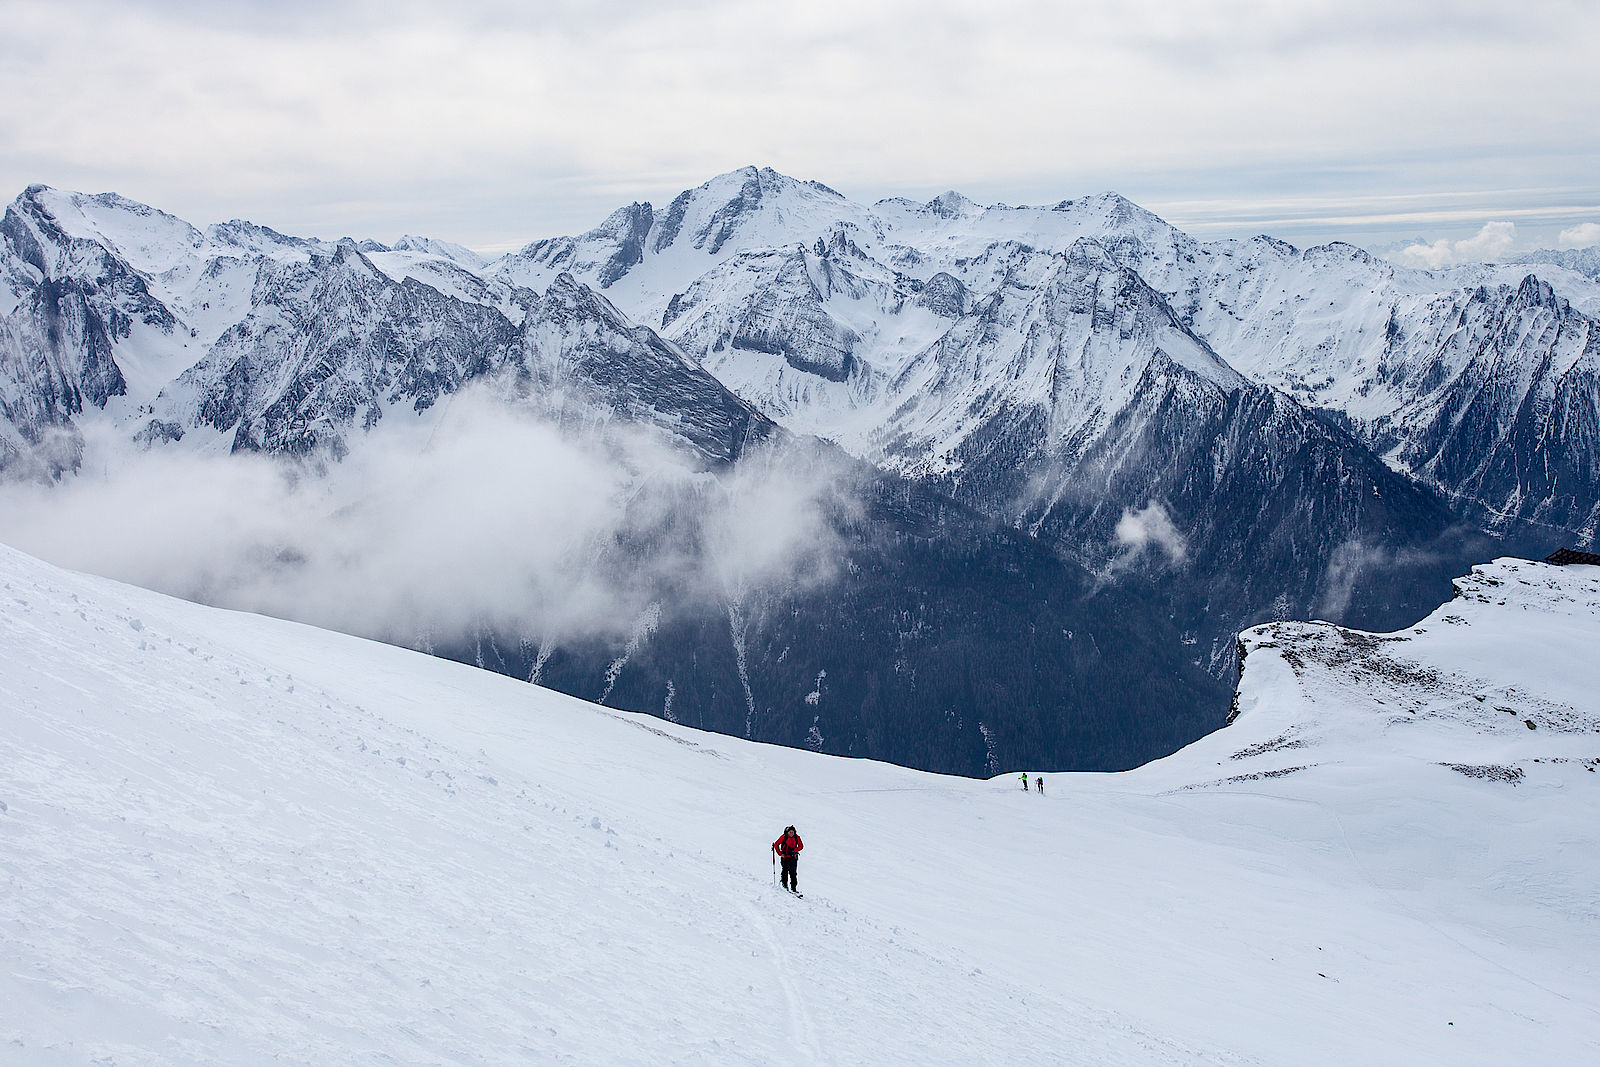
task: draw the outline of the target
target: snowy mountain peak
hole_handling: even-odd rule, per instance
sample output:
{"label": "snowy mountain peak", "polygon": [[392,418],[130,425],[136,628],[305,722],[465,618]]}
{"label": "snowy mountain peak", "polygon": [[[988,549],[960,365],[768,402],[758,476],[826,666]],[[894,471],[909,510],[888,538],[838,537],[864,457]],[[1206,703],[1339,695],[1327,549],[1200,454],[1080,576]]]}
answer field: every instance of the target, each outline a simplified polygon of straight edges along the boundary
{"label": "snowy mountain peak", "polygon": [[241,219],[235,219],[210,225],[204,230],[207,240],[217,245],[245,253],[270,255],[281,252],[299,252],[310,249],[323,247],[323,243],[312,239],[285,235],[269,227]]}
{"label": "snowy mountain peak", "polygon": [[615,212],[585,238],[591,241],[613,243],[617,249],[599,270],[597,280],[602,288],[609,287],[643,258],[647,239],[654,222],[654,212],[651,204],[636,202]]}
{"label": "snowy mountain peak", "polygon": [[562,272],[553,279],[544,293],[542,302],[545,306],[563,308],[602,318],[614,328],[632,328],[632,324],[612,303],[568,272]]}
{"label": "snowy mountain peak", "polygon": [[[1091,329],[1114,329],[1122,342],[1107,349],[1121,358],[1132,356],[1137,360],[1158,354],[1228,391],[1244,386],[1248,381],[1178,320],[1164,296],[1118,259],[1099,239],[1083,238],[1075,241],[1052,274],[1044,295],[1058,324],[1065,315],[1088,315]],[[1126,380],[1131,371],[1120,366],[1113,375]],[[1153,348],[1145,349],[1146,338],[1163,338]],[[1102,371],[1113,377],[1109,366]]]}
{"label": "snowy mountain peak", "polygon": [[734,241],[730,250],[770,247],[798,239],[806,242],[839,218],[840,207],[854,207],[837,192],[819,183],[798,181],[769,167],[748,166],[713,178],[695,189],[685,191],[675,199],[656,228],[651,247],[659,253],[685,239],[696,249],[715,257]]}
{"label": "snowy mountain peak", "polygon": [[592,230],[583,236],[588,237],[607,236],[622,239],[632,238],[636,239],[647,233],[654,220],[653,206],[648,202],[634,202],[616,210]]}
{"label": "snowy mountain peak", "polygon": [[1558,298],[1553,287],[1533,274],[1529,274],[1519,283],[1515,299],[1518,305],[1527,308],[1538,307],[1557,312],[1566,302]]}
{"label": "snowy mountain peak", "polygon": [[1289,242],[1266,234],[1261,234],[1250,238],[1248,243],[1258,245],[1281,257],[1300,256],[1300,249]]}
{"label": "snowy mountain peak", "polygon": [[640,201],[618,209],[592,229],[578,236],[539,240],[489,266],[488,273],[516,286],[540,290],[561,270],[573,273],[599,288],[616,293],[632,315],[644,321],[659,322],[673,299],[682,297],[697,277],[733,256],[752,251],[813,244],[819,239],[830,241],[841,227],[868,235],[877,229],[868,212],[821,183],[794,179],[769,167],[746,166],[717,176],[676,196],[663,211]]}
{"label": "snowy mountain peak", "polygon": [[[743,183],[754,179],[768,195],[794,193],[802,195],[815,194],[834,199],[844,200],[843,194],[816,180],[794,178],[766,165],[748,165],[718,177],[725,179],[737,174]],[[720,179],[714,178],[712,184]]]}
{"label": "snowy mountain peak", "polygon": [[413,235],[403,235],[392,247],[393,251],[412,252],[440,257],[451,261],[470,270],[478,270],[485,266],[487,262],[485,258],[467,247],[453,242]]}
{"label": "snowy mountain peak", "polygon": [[13,203],[27,213],[44,232],[59,235],[59,238],[97,243],[147,275],[162,273],[190,254],[205,240],[199,231],[179,218],[115,193],[85,194],[36,185],[30,187]]}
{"label": "snowy mountain peak", "polygon": [[976,213],[980,213],[985,209],[953,189],[937,195],[924,206],[927,211],[936,216],[945,219],[953,219]]}
{"label": "snowy mountain peak", "polygon": [[1061,201],[1051,209],[1055,211],[1099,218],[1116,227],[1136,226],[1142,228],[1157,225],[1166,226],[1165,221],[1116,191],[1105,191],[1100,193]]}
{"label": "snowy mountain peak", "polygon": [[1334,241],[1324,244],[1312,246],[1302,251],[1302,256],[1311,262],[1328,264],[1355,265],[1365,268],[1392,270],[1391,266],[1385,261],[1381,261],[1362,248],[1344,241]]}
{"label": "snowy mountain peak", "polygon": [[336,242],[332,255],[332,263],[364,280],[376,280],[381,274],[357,241],[346,236]]}

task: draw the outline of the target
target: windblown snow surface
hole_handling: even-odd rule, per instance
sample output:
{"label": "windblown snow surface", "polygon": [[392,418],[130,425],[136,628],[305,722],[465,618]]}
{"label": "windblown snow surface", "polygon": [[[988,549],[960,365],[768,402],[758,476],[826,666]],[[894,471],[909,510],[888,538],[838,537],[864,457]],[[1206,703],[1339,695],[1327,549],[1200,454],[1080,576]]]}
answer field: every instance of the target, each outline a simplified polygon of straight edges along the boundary
{"label": "windblown snow surface", "polygon": [[[1235,723],[1167,759],[1122,775],[1046,775],[1046,794],[1022,793],[1014,776],[980,782],[754,744],[607,710],[462,665],[268,618],[213,610],[54,568],[0,547],[0,1060],[30,1064],[409,1063],[514,1064],[1577,1063],[1600,1055],[1600,862],[1593,844],[1600,819],[1600,569],[1500,561],[1459,582],[1459,596],[1412,630],[1380,637],[1317,624],[1275,624],[1250,631]],[[800,900],[775,887],[767,846],[790,821],[805,835]]]}

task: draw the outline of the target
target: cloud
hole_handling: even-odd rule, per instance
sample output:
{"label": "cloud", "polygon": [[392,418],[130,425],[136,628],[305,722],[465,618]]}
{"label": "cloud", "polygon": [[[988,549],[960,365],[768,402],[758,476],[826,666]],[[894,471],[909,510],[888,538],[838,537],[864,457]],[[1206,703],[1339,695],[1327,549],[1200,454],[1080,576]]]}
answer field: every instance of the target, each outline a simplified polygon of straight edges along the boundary
{"label": "cloud", "polygon": [[1331,555],[1321,583],[1321,594],[1315,609],[1319,617],[1336,623],[1345,621],[1358,589],[1379,588],[1400,578],[1415,580],[1415,572],[1408,576],[1404,572],[1436,566],[1448,560],[1451,554],[1443,547],[1458,531],[1453,531],[1435,542],[1433,547],[1390,547],[1366,544],[1357,538],[1348,539],[1337,546]]}
{"label": "cloud", "polygon": [[[1570,137],[1599,84],[1593,62],[1600,6],[1566,3],[1270,3],[1259,0],[1141,0],[1120,5],[1066,5],[1038,0],[794,4],[574,2],[535,4],[466,0],[446,6],[350,0],[220,4],[189,0],[12,0],[0,49],[0,95],[25,103],[0,116],[0,185],[15,191],[30,181],[124,192],[199,223],[244,215],[289,231],[327,237],[422,232],[479,247],[584,229],[630,198],[665,198],[718,172],[753,161],[824,181],[860,198],[968,187],[1038,188],[1045,202],[1150,175],[1179,190],[1222,165],[1233,175],[1273,173],[1347,194],[1356,181],[1389,192],[1474,186],[1518,190],[1532,171],[1546,184],[1592,191],[1595,153]],[[1116,107],[1085,108],[1109,83],[1119,86]],[[1398,97],[1393,71],[1408,73]],[[1530,92],[1549,106],[1526,108]]]}
{"label": "cloud", "polygon": [[1177,528],[1165,506],[1160,501],[1151,501],[1141,510],[1124,509],[1114,529],[1114,540],[1121,550],[1109,567],[1112,572],[1128,568],[1148,552],[1159,552],[1165,556],[1167,565],[1174,566],[1182,564],[1188,557],[1187,539]]}
{"label": "cloud", "polygon": [[837,540],[828,521],[827,507],[847,518],[859,517],[858,501],[835,493],[843,478],[831,462],[816,453],[776,446],[746,454],[732,472],[716,481],[716,497],[704,525],[704,540],[714,572],[722,588],[732,590],[790,581],[809,582],[826,576],[837,558]]}
{"label": "cloud", "polygon": [[483,630],[548,642],[627,638],[650,613],[715,603],[731,589],[824,581],[837,554],[828,514],[837,505],[826,461],[777,447],[753,455],[726,476],[708,474],[652,432],[611,428],[580,436],[497,399],[485,388],[459,394],[435,423],[395,417],[356,440],[348,457],[320,474],[278,459],[252,455],[204,456],[178,446],[137,454],[105,428],[88,435],[83,472],[54,486],[14,483],[0,486],[0,540],[53,562],[206,603],[295,619],[356,634],[425,647],[472,638]]}
{"label": "cloud", "polygon": [[1563,249],[1585,248],[1600,245],[1600,223],[1594,222],[1585,222],[1561,231],[1558,237],[1558,246]]}
{"label": "cloud", "polygon": [[1341,543],[1331,555],[1323,578],[1321,598],[1316,609],[1320,617],[1335,621],[1343,618],[1353,598],[1357,581],[1371,569],[1386,562],[1382,552],[1353,539]]}
{"label": "cloud", "polygon": [[1511,250],[1516,241],[1516,225],[1509,221],[1492,221],[1486,223],[1475,236],[1457,241],[1440,240],[1430,244],[1418,243],[1401,249],[1390,257],[1402,265],[1435,270],[1463,263],[1496,261]]}

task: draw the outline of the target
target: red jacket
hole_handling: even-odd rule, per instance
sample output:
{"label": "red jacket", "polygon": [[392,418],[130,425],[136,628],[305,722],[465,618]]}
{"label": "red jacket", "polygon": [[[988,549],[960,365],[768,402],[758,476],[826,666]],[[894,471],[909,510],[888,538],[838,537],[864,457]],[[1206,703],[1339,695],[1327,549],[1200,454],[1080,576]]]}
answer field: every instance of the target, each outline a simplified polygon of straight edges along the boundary
{"label": "red jacket", "polygon": [[786,833],[773,843],[773,850],[785,857],[797,855],[803,848],[803,843],[799,834]]}

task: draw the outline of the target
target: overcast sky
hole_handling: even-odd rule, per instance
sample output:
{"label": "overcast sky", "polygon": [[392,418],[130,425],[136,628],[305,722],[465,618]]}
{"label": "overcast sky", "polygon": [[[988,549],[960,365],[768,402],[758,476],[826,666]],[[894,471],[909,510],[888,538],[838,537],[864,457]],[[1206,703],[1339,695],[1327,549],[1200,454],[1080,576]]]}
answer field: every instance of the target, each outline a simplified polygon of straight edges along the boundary
{"label": "overcast sky", "polygon": [[861,201],[958,189],[984,202],[1041,203],[1112,188],[1203,237],[1269,231],[1301,244],[1339,237],[1363,243],[1482,241],[1549,246],[1600,237],[1600,4],[1590,0],[1308,0],[1272,4],[1256,0],[989,0],[985,2],[513,0],[269,0],[8,0],[0,11],[0,185],[7,199],[32,181],[92,192],[115,190],[201,224],[237,216],[312,236],[428,234],[492,251],[586,228],[633,198],[664,204],[679,190],[749,162],[824,182]]}

